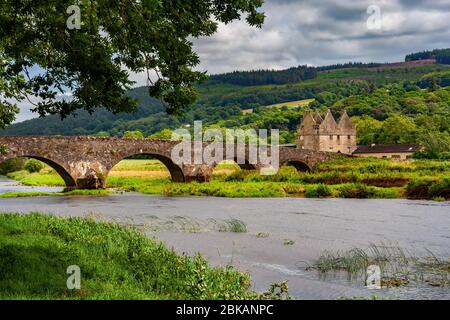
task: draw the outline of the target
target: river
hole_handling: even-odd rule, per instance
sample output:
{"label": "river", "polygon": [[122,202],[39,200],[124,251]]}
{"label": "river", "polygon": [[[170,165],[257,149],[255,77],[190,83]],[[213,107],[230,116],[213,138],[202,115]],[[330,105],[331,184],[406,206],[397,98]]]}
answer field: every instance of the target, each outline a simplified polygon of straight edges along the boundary
{"label": "river", "polygon": [[[446,288],[437,288],[426,285],[419,287],[409,285],[396,289],[367,290],[361,281],[350,280],[345,276],[337,275],[324,278],[314,271],[306,271],[304,267],[318,258],[324,250],[347,250],[355,247],[366,248],[372,243],[402,247],[420,256],[427,255],[429,250],[439,257],[450,258],[450,202],[394,200],[309,199],[293,198],[265,199],[241,199],[151,196],[129,193],[100,197],[85,197],[73,196],[14,198],[0,199],[0,211],[28,213],[34,211],[44,212],[62,216],[88,216],[138,227],[150,236],[162,241],[180,253],[194,254],[199,251],[214,265],[232,264],[241,270],[250,272],[256,290],[263,291],[273,283],[288,280],[291,295],[299,299],[334,299],[345,297],[377,295],[392,298],[425,298],[450,299],[450,289]],[[223,227],[231,219],[236,219],[245,224],[247,231],[239,234]],[[22,187],[16,185],[16,191],[20,191]],[[0,184],[0,194],[5,187]]]}

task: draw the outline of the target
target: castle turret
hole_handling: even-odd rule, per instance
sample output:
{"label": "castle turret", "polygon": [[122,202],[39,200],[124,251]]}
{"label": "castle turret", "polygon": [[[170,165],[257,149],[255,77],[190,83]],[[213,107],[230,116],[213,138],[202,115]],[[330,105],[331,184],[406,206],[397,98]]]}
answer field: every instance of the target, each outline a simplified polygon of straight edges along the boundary
{"label": "castle turret", "polygon": [[311,113],[309,110],[305,110],[303,114],[303,118],[298,130],[297,137],[297,146],[302,149],[314,149],[316,145],[318,127]]}
{"label": "castle turret", "polygon": [[314,119],[317,124],[321,124],[323,121],[323,119],[319,113],[317,112],[314,117]]}
{"label": "castle turret", "polygon": [[351,134],[355,131],[356,127],[352,124],[346,110],[345,109],[342,115],[338,124],[338,128],[342,133],[346,133]]}
{"label": "castle turret", "polygon": [[345,109],[338,124],[338,131],[337,133],[340,137],[340,143],[338,147],[339,152],[346,154],[351,154],[357,149],[356,138],[356,126],[353,125]]}
{"label": "castle turret", "polygon": [[324,119],[321,124],[320,123],[319,130],[320,134],[325,134],[323,135],[329,134],[333,134],[336,132],[337,128],[337,124],[335,120],[333,115],[329,109]]}

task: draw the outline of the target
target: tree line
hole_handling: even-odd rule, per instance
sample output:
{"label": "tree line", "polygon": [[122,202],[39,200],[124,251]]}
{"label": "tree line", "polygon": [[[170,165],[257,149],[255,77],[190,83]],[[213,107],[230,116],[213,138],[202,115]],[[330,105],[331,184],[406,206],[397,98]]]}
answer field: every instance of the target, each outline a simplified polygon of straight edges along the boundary
{"label": "tree line", "polygon": [[436,59],[437,64],[450,64],[450,48],[446,48],[448,49],[437,49],[429,51],[423,51],[415,53],[408,54],[405,58],[405,62],[432,59]]}

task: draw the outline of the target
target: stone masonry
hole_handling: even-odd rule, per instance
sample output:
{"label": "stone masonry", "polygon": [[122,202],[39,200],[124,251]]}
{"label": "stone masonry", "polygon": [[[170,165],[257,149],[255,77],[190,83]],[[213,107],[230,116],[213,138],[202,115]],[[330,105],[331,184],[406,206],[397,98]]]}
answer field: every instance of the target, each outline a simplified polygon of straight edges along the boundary
{"label": "stone masonry", "polygon": [[[39,160],[54,168],[64,180],[68,189],[96,189],[105,187],[106,179],[111,169],[123,159],[136,155],[148,155],[163,162],[170,172],[172,179],[177,182],[200,181],[210,181],[214,168],[218,163],[210,164],[176,165],[171,158],[172,149],[181,142],[176,141],[164,140],[99,137],[31,136],[2,136],[0,140],[0,145],[5,145],[7,149],[6,154],[0,156],[0,162],[17,157],[27,157]],[[314,170],[317,163],[325,161],[336,156],[336,154],[298,148],[281,147],[279,151],[279,165],[293,165],[299,170],[305,171]],[[260,164],[251,164],[247,160],[245,164],[239,165],[244,169],[259,169],[264,167]],[[222,160],[236,160],[236,149],[229,154],[225,153]],[[249,156],[248,146],[244,146],[246,161]],[[346,148],[348,144],[344,144],[342,151]],[[204,143],[202,147],[207,147],[208,143]],[[311,118],[307,120],[312,123]]]}
{"label": "stone masonry", "polygon": [[345,110],[341,117],[339,123],[336,122],[330,110],[328,111],[323,119],[318,112],[314,115],[309,111],[304,111],[303,120],[299,127],[297,145],[300,149],[307,150],[312,150],[322,152],[332,152],[350,155],[357,149],[356,138],[356,128],[351,122],[346,111]]}

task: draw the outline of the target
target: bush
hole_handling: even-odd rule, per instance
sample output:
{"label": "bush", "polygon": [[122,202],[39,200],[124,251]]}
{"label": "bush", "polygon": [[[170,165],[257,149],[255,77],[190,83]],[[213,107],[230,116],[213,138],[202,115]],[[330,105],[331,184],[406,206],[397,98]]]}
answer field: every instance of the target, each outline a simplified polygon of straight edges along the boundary
{"label": "bush", "polygon": [[142,132],[138,130],[134,131],[128,131],[124,132],[123,137],[126,138],[140,139],[144,139],[144,136]]}
{"label": "bush", "polygon": [[417,199],[427,199],[431,198],[435,196],[445,196],[446,192],[449,194],[449,185],[450,183],[449,178],[445,178],[442,180],[435,178],[426,177],[424,178],[417,178],[409,182],[406,189],[406,194],[408,198]]}
{"label": "bush", "polygon": [[428,196],[431,198],[443,198],[450,199],[450,178],[444,178],[444,179],[433,184],[429,187],[428,192]]}
{"label": "bush", "polygon": [[25,165],[26,159],[22,158],[13,158],[15,159],[10,159],[0,163],[0,175],[5,175],[9,173],[23,170]]}
{"label": "bush", "polygon": [[313,187],[307,188],[305,195],[305,197],[310,198],[321,198],[328,197],[332,195],[332,191],[331,190],[328,186],[323,184],[320,184],[315,187]]}
{"label": "bush", "polygon": [[450,160],[450,152],[441,152],[439,155],[439,160]]}
{"label": "bush", "polygon": [[34,173],[39,172],[43,169],[45,165],[41,162],[37,160],[31,159],[25,162],[24,169],[26,170],[30,173]]}
{"label": "bush", "polygon": [[370,192],[369,193],[369,189],[365,184],[357,183],[355,184],[346,184],[340,187],[339,188],[339,193],[340,197],[347,198],[361,198],[359,199],[369,198]]}

